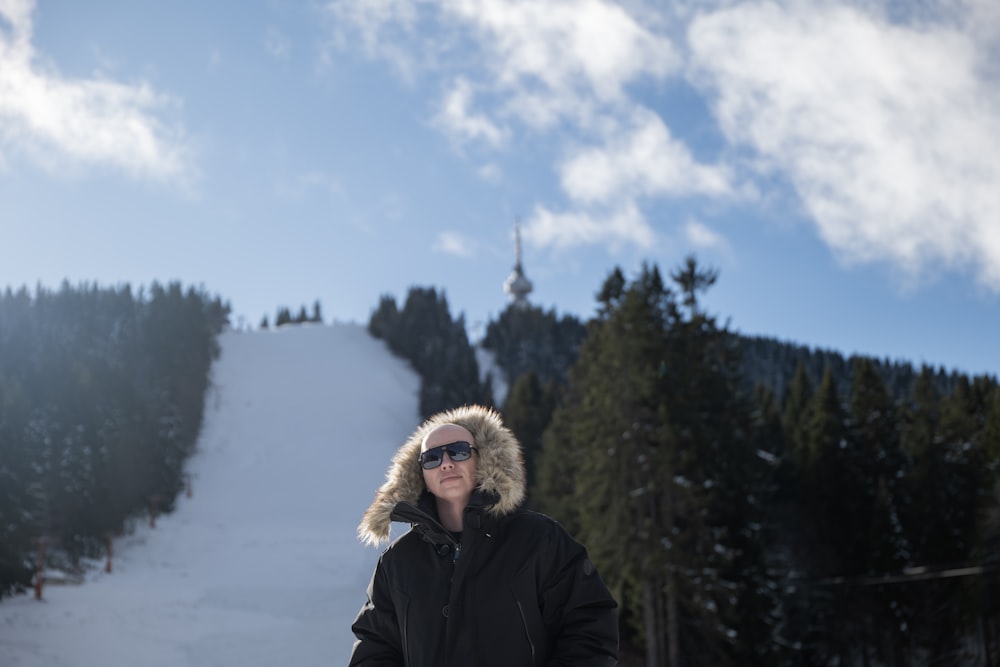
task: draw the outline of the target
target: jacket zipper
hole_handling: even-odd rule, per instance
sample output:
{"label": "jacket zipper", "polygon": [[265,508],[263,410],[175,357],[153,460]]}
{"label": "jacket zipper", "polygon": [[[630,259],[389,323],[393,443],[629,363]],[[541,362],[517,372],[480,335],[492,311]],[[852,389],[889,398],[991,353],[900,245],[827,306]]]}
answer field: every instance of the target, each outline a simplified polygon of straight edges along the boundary
{"label": "jacket zipper", "polygon": [[532,660],[532,664],[534,664],[535,656],[535,648],[529,632],[528,631],[528,626],[522,605],[520,600],[516,598],[516,602],[521,619],[525,634],[529,647]]}

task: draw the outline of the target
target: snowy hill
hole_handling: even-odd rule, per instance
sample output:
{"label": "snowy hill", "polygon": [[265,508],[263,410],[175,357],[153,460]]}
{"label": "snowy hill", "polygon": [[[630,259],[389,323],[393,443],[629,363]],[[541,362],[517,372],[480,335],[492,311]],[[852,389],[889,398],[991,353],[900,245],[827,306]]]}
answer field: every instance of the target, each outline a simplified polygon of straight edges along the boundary
{"label": "snowy hill", "polygon": [[354,530],[382,480],[392,454],[417,425],[419,377],[358,324],[292,326],[273,331],[227,332],[221,337],[222,355],[215,365],[199,447],[188,468],[193,481],[191,498],[182,495],[173,514],[159,518],[154,529],[146,520],[115,543],[112,574],[96,566],[82,586],[46,586],[42,602],[27,594],[0,602],[0,663],[3,667],[120,666],[132,667],[322,665],[346,664],[353,638],[348,627],[360,605],[378,553],[358,543]]}

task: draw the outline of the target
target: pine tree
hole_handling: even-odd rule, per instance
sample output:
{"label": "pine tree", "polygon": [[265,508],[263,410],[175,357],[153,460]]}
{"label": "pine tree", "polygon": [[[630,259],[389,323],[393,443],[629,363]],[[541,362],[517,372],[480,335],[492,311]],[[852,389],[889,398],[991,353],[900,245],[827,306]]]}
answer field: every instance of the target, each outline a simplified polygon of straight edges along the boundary
{"label": "pine tree", "polygon": [[398,327],[399,311],[394,297],[390,295],[381,295],[378,306],[369,318],[368,331],[373,336],[387,341],[394,330]]}
{"label": "pine tree", "polygon": [[[593,557],[619,595],[640,598],[640,612],[632,615],[647,644],[647,653],[655,658],[665,656],[664,638],[666,625],[660,593],[663,583],[658,509],[662,492],[655,481],[653,455],[659,428],[656,403],[659,361],[662,356],[664,301],[667,295],[657,272],[646,268],[634,288],[623,292],[620,270],[611,274],[602,289],[601,320],[593,323],[576,365],[570,370],[570,388],[566,403],[555,411],[552,426],[544,439],[540,481],[545,511],[558,513],[568,505],[572,512],[562,520],[589,546]],[[625,532],[608,532],[607,526],[620,526]],[[565,504],[557,493],[568,493]]]}
{"label": "pine tree", "polygon": [[[844,473],[841,489],[845,502],[848,522],[854,526],[854,548],[847,570],[876,575],[898,572],[906,566],[910,548],[905,538],[900,517],[900,491],[897,486],[903,466],[898,417],[889,393],[871,360],[859,357],[852,360],[852,387],[849,405],[849,431],[846,448],[842,450]],[[854,620],[868,619],[856,631],[864,638],[860,649],[867,655],[869,646],[882,661],[906,649],[906,635],[900,630],[909,619],[907,594],[895,586],[876,598],[862,598],[851,612]],[[869,630],[873,627],[885,627],[884,637],[876,637]]]}
{"label": "pine tree", "polygon": [[[850,434],[847,440],[850,448],[845,452],[849,457],[846,461],[846,486],[842,489],[853,505],[853,522],[859,527],[866,521],[870,522],[869,534],[862,536],[860,542],[862,553],[857,556],[859,569],[872,573],[894,572],[904,565],[904,554],[909,552],[898,514],[898,495],[896,483],[903,466],[898,419],[893,402],[882,380],[869,358],[853,358],[853,379],[850,403]],[[876,503],[876,494],[881,495]]]}
{"label": "pine tree", "polygon": [[[844,470],[840,452],[848,447],[846,417],[832,369],[827,368],[809,406],[804,432],[804,460],[802,468],[805,504],[809,519],[800,543],[801,554],[800,561],[810,582],[823,581],[829,578],[862,573],[848,569],[851,564],[851,549],[855,536],[848,512],[843,505]],[[817,588],[813,586],[797,611],[805,616],[800,629],[804,634],[793,639],[805,647],[804,653],[812,663],[825,664],[830,661],[846,662],[854,644],[853,628],[844,627],[848,612],[840,589]]]}
{"label": "pine tree", "polygon": [[434,288],[413,287],[409,291],[402,310],[398,311],[392,297],[383,296],[378,308],[370,318],[368,329],[375,336],[384,338],[393,353],[408,360],[422,379],[419,400],[421,413],[426,417],[442,410],[470,403],[492,404],[492,391],[479,376],[479,369],[474,350],[470,345],[463,315],[453,320],[444,293],[439,295]]}
{"label": "pine tree", "polygon": [[536,471],[538,454],[542,446],[542,436],[552,417],[556,401],[554,383],[550,382],[543,386],[535,373],[529,372],[518,378],[507,395],[503,410],[506,424],[518,438],[522,446],[527,474],[528,497],[526,504],[530,506],[537,475]]}
{"label": "pine tree", "polygon": [[[32,539],[43,537],[59,539],[59,553],[72,563],[100,552],[106,533],[120,531],[128,517],[144,510],[151,494],[163,494],[165,511],[181,484],[180,471],[184,458],[191,453],[199,430],[210,364],[218,352],[216,337],[228,320],[228,306],[192,289],[183,290],[179,284],[155,285],[134,295],[128,287],[106,290],[93,285],[72,286],[65,282],[56,293],[39,288],[33,297],[25,291],[0,297],[0,488],[0,524],[3,528],[5,558],[24,563],[33,549]],[[0,596],[17,584],[17,572],[0,564]]]}
{"label": "pine tree", "polygon": [[813,397],[814,391],[804,364],[800,361],[796,367],[789,390],[784,399],[783,406],[782,420],[783,428],[789,443],[789,454],[793,463],[800,468],[804,468],[808,460],[808,454],[806,438],[806,425],[809,407]]}
{"label": "pine tree", "polygon": [[565,384],[568,369],[576,361],[581,343],[586,335],[586,327],[578,320],[571,316],[557,317],[554,311],[545,311],[536,306],[516,306],[511,304],[503,311],[495,322],[489,322],[482,343],[482,347],[493,352],[497,365],[502,369],[507,386],[512,386],[520,376],[528,372],[535,373],[542,384],[553,381],[559,385]]}
{"label": "pine tree", "polygon": [[539,489],[546,506],[565,512],[624,603],[623,612],[631,632],[644,641],[647,664],[680,664],[682,655],[698,664],[753,664],[764,659],[771,645],[767,596],[759,594],[765,582],[762,550],[758,547],[760,510],[757,499],[766,474],[748,436],[753,424],[749,403],[737,392],[736,360],[730,338],[699,308],[698,293],[713,283],[715,273],[702,271],[691,261],[673,276],[683,296],[682,305],[663,282],[657,269],[648,265],[630,285],[616,269],[600,289],[599,318],[591,323],[577,363],[571,370],[568,390],[544,437]]}

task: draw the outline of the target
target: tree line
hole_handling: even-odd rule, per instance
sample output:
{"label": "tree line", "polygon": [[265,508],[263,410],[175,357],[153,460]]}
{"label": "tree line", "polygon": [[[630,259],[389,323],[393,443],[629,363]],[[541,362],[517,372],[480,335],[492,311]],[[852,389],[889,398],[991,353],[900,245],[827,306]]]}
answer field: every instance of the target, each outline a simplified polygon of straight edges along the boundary
{"label": "tree line", "polygon": [[[551,312],[510,308],[489,326],[483,344],[490,346],[510,388],[499,408],[523,444],[530,471],[530,505],[556,517],[584,542],[621,603],[624,665],[994,665],[1000,660],[1000,394],[996,377],[966,375],[859,356],[845,357],[733,334],[702,307],[703,296],[719,277],[689,258],[665,279],[654,264],[629,280],[616,268],[597,292],[597,314],[580,330]],[[411,351],[437,348],[423,329],[394,330],[384,312],[372,320],[374,334],[409,341]],[[474,379],[461,401],[484,396],[477,373],[460,376]],[[466,342],[459,336],[441,341],[464,358]],[[435,315],[444,329],[445,304],[438,300]]]}
{"label": "tree line", "polygon": [[133,292],[128,285],[112,288],[64,283],[58,290],[6,289],[0,296],[0,596],[23,590],[30,582],[38,539],[57,546],[66,567],[103,553],[106,537],[123,533],[129,518],[148,511],[151,503],[158,503],[161,511],[169,511],[183,484],[183,462],[192,452],[200,429],[211,364],[218,354],[217,336],[228,320],[229,306],[199,289],[181,287],[180,283],[158,284]]}
{"label": "tree line", "polygon": [[[654,264],[630,278],[615,268],[596,292],[597,314],[586,323],[534,307],[509,309],[488,325],[482,345],[492,352],[506,390],[499,408],[524,445],[529,471],[529,505],[553,515],[586,543],[621,604],[624,665],[991,665],[1000,658],[1000,489],[1000,390],[996,379],[820,351],[734,334],[703,309],[702,298],[719,277],[690,258],[664,278]],[[101,552],[105,535],[118,533],[155,498],[166,512],[183,486],[183,463],[195,445],[219,334],[228,320],[228,306],[203,292],[173,284],[138,290],[64,285],[57,291],[8,290],[0,296],[0,596],[27,585],[36,538],[47,536],[72,560]],[[465,403],[494,404],[494,377],[481,371],[462,316],[452,318],[444,292],[415,286],[401,306],[386,294],[372,312],[368,329],[421,375],[420,410],[424,416]]]}

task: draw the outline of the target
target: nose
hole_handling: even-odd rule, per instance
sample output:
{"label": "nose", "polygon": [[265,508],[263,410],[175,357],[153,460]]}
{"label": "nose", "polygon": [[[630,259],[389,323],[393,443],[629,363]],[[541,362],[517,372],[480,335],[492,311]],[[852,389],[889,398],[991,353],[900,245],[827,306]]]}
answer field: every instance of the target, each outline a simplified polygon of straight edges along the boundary
{"label": "nose", "polygon": [[442,451],[442,461],[440,467],[444,468],[446,467],[450,468],[456,466],[450,455],[447,451]]}

